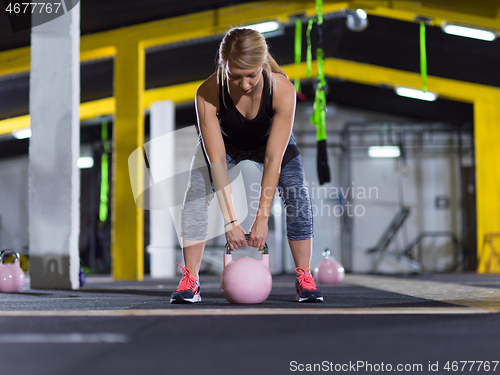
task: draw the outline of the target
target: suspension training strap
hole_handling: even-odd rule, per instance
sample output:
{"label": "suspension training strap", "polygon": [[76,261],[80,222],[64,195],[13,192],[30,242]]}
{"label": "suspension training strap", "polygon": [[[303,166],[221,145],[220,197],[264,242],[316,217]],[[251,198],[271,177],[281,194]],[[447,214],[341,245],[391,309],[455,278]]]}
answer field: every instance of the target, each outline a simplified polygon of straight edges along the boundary
{"label": "suspension training strap", "polygon": [[422,90],[424,93],[427,92],[427,68],[426,45],[426,31],[425,24],[424,22],[420,22],[420,65],[422,84]]}
{"label": "suspension training strap", "polygon": [[[317,19],[318,33],[318,46],[316,50],[316,56],[318,67],[318,80],[313,108],[313,113],[310,119],[311,123],[316,126],[317,132],[317,171],[320,185],[327,182],[330,182],[330,172],[328,163],[327,146],[326,140],[327,136],[326,127],[326,95],[324,90],[326,85],[324,73],[324,59],[323,42],[322,25],[323,21],[322,6],[322,0],[316,0],[316,4],[318,20]],[[310,23],[308,29],[308,44],[310,40]]]}
{"label": "suspension training strap", "polygon": [[108,213],[108,194],[109,190],[108,167],[108,154],[110,150],[110,145],[108,139],[108,126],[107,119],[103,117],[101,124],[101,139],[103,147],[103,152],[101,156],[101,174],[100,197],[99,216],[99,220],[102,222],[106,221]]}
{"label": "suspension training strap", "polygon": [[300,65],[301,61],[302,43],[302,24],[300,19],[296,17],[295,22],[295,49],[294,53],[295,57],[295,76],[294,85],[297,93],[301,93],[300,78]]}

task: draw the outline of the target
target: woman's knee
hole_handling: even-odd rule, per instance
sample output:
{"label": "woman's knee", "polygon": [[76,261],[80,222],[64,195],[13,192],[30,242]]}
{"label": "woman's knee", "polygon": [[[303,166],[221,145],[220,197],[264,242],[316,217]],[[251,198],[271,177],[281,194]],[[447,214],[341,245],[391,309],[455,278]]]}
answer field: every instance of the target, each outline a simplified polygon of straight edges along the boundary
{"label": "woman's knee", "polygon": [[290,240],[300,240],[312,238],[313,234],[313,223],[312,206],[307,184],[305,178],[302,160],[299,155],[288,163],[283,170],[280,177],[279,192],[280,196],[283,201],[285,208],[287,231],[287,235]]}

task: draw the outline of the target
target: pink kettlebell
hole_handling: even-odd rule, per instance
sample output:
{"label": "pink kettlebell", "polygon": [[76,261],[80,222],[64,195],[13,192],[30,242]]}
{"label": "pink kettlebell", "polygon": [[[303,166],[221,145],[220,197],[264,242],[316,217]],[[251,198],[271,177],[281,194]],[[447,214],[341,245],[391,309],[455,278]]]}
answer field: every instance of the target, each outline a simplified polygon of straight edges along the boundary
{"label": "pink kettlebell", "polygon": [[[25,276],[20,266],[20,254],[12,250],[3,250],[0,256],[0,292],[9,293],[15,293],[20,291],[24,285],[25,280]],[[3,260],[6,255],[14,255],[15,259],[14,263],[4,263]]]}
{"label": "pink kettlebell", "polygon": [[[224,296],[230,303],[241,304],[257,304],[262,303],[267,299],[271,292],[272,286],[272,277],[269,268],[269,262],[268,247],[266,243],[261,255],[261,260],[249,257],[244,257],[232,260],[232,252],[226,243],[224,258],[224,268],[221,278],[221,290]],[[247,240],[249,235],[245,235]]]}
{"label": "pink kettlebell", "polygon": [[325,259],[318,264],[314,271],[314,278],[319,284],[330,285],[334,284],[339,283],[344,279],[345,273],[343,266],[335,260],[334,256],[330,254],[330,250],[326,249],[323,253]]}

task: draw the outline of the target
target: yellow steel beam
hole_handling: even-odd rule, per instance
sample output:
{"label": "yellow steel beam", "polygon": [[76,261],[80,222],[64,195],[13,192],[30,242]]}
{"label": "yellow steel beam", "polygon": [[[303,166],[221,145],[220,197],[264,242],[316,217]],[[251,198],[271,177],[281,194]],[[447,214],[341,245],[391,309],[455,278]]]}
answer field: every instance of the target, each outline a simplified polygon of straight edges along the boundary
{"label": "yellow steel beam", "polygon": [[[143,106],[144,111],[148,110],[151,104],[156,101],[163,100],[171,100],[178,104],[193,101],[197,89],[202,82],[202,80],[165,87],[152,89],[144,91]],[[80,104],[80,120],[83,121],[106,115],[115,115],[115,97],[110,97]],[[0,120],[0,135],[10,134],[12,131],[30,127],[30,115],[24,115],[16,117]]]}
{"label": "yellow steel beam", "polygon": [[115,280],[142,280],[144,272],[144,211],[136,205],[129,180],[134,179],[138,185],[139,189],[143,190],[144,178],[143,164],[138,163],[135,175],[129,176],[128,159],[135,149],[143,147],[144,141],[144,102],[143,98],[145,74],[145,55],[143,46],[137,43],[118,45],[115,60],[114,74],[116,109],[113,131],[114,143],[113,151],[112,194],[111,214],[112,224],[112,234],[111,247],[113,275]]}
{"label": "yellow steel beam", "polygon": [[30,47],[23,47],[19,48],[0,52],[0,76],[17,74],[26,72],[30,70]]}
{"label": "yellow steel beam", "polygon": [[30,127],[30,115],[22,115],[24,116],[20,116],[2,120],[0,120],[0,135],[3,135],[12,133],[13,131],[21,129]]}
{"label": "yellow steel beam", "polygon": [[115,102],[115,97],[110,97],[80,104],[80,120],[83,121],[106,115],[110,115],[115,113],[116,109]]}
{"label": "yellow steel beam", "polygon": [[[277,20],[283,22],[289,22],[291,16],[298,14],[315,15],[315,1],[304,1],[276,2],[270,1],[249,3],[205,11],[141,24],[89,35],[81,38],[81,50],[85,51],[110,46],[124,42],[141,42],[147,48],[199,38],[202,38],[224,33],[229,27],[240,26],[270,20]],[[324,13],[330,13],[349,7],[349,1],[335,1],[324,4]]]}
{"label": "yellow steel beam", "polygon": [[[83,121],[105,115],[111,115],[115,113],[115,98],[111,97],[83,103],[80,104],[80,120]],[[12,131],[30,127],[30,115],[23,115],[16,117],[0,120],[0,135],[10,134]]]}
{"label": "yellow steel beam", "polygon": [[116,46],[101,46],[103,47],[96,46],[95,49],[89,41],[82,38],[83,47],[81,44],[80,53],[80,61],[86,61],[107,58],[113,58],[116,54]]}
{"label": "yellow steel beam", "polygon": [[[330,77],[336,77],[350,81],[365,84],[378,86],[381,85],[388,85],[393,86],[397,85],[420,89],[422,86],[420,74],[384,67],[344,60],[331,58],[325,59],[325,74]],[[428,90],[439,94],[439,96],[452,100],[473,103],[479,97],[487,97],[493,92],[500,92],[500,89],[488,86],[438,77],[432,76],[428,76],[427,84]]]}
{"label": "yellow steel beam", "polygon": [[[489,95],[482,96],[475,101],[474,110],[474,131],[475,153],[476,179],[477,244],[478,253],[481,254],[484,239],[486,234],[496,233],[500,233],[500,148],[498,144],[500,137],[500,93],[491,91]],[[485,259],[482,259],[482,262],[478,262],[478,273],[488,272],[488,267],[484,267]],[[490,252],[485,252],[482,256],[488,256]],[[486,264],[492,261],[488,258]]]}
{"label": "yellow steel beam", "polygon": [[152,103],[156,101],[167,100],[172,100],[176,104],[193,101],[195,97],[196,91],[203,81],[197,81],[193,82],[147,90],[145,93],[144,104],[144,110],[149,109]]}

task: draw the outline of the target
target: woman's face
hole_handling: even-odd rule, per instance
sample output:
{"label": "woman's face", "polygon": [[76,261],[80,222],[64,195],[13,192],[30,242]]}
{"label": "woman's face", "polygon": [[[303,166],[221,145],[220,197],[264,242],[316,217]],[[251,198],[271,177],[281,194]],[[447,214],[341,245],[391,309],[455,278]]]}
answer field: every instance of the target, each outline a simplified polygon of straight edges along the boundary
{"label": "woman's face", "polygon": [[259,83],[262,76],[262,67],[255,69],[240,69],[229,63],[227,66],[226,71],[231,91],[235,90],[239,92],[243,95],[251,94],[254,89]]}

